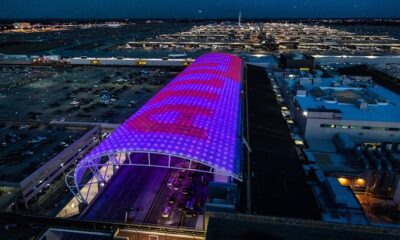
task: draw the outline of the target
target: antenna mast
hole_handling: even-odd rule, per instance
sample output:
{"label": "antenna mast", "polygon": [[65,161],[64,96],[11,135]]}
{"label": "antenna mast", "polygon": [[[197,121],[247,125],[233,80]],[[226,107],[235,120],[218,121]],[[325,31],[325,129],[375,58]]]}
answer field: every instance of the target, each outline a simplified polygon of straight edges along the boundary
{"label": "antenna mast", "polygon": [[242,15],[241,10],[239,10],[238,23],[239,26],[241,26],[241,19]]}

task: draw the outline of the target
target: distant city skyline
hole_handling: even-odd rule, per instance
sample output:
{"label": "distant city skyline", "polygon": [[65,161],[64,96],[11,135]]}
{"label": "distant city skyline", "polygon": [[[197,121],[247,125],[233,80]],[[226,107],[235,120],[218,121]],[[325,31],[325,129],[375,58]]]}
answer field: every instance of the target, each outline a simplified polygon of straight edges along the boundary
{"label": "distant city skyline", "polygon": [[6,19],[21,18],[28,19],[51,18],[85,18],[89,19],[102,18],[191,18],[196,19],[219,18],[236,18],[240,9],[244,18],[381,18],[396,18],[400,17],[400,0],[283,0],[279,1],[273,0],[207,0],[199,1],[177,0],[63,0],[65,1],[57,0],[0,0],[0,19]]}

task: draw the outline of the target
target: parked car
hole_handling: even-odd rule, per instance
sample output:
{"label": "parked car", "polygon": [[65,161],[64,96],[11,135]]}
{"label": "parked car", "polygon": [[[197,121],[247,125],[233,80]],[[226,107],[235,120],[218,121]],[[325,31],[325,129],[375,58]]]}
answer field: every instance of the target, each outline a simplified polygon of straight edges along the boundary
{"label": "parked car", "polygon": [[162,217],[164,218],[168,218],[170,214],[172,208],[170,206],[166,206],[165,208],[164,206],[164,209],[162,213]]}

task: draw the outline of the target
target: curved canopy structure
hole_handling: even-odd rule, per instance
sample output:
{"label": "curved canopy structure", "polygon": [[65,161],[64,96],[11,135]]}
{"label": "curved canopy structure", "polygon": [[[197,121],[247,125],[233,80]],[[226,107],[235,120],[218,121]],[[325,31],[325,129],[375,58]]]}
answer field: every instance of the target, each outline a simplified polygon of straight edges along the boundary
{"label": "curved canopy structure", "polygon": [[213,53],[201,56],[170,82],[151,99],[86,156],[78,165],[74,174],[75,182],[79,182],[85,169],[93,164],[98,163],[103,156],[108,156],[119,153],[146,153],[166,155],[196,161],[235,178],[241,179],[241,164],[240,160],[241,142],[239,137],[241,76],[242,60],[238,56],[222,53]]}

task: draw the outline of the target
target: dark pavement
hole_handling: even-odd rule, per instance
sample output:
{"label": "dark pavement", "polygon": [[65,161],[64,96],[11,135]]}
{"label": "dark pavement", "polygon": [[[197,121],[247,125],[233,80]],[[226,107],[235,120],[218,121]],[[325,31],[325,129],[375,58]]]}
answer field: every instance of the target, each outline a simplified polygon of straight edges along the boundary
{"label": "dark pavement", "polygon": [[306,183],[306,178],[304,173],[288,128],[282,116],[280,107],[277,102],[270,82],[267,78],[267,74],[264,68],[247,65],[248,100],[249,126],[249,143],[252,150],[250,154],[250,168],[254,175],[251,181],[251,198],[252,212],[257,214],[299,218],[319,219],[320,216],[318,208],[310,187]]}
{"label": "dark pavement", "polygon": [[[207,195],[207,185],[201,183],[202,175],[208,179],[212,178],[206,173],[201,173],[172,169],[152,167],[124,166],[120,170],[107,185],[103,191],[91,204],[86,212],[81,218],[87,220],[98,220],[120,222],[124,222],[127,213],[127,223],[146,223],[167,226],[181,226],[194,228],[197,221],[197,216],[192,216],[188,217],[184,208],[179,207],[189,199],[193,199],[196,213],[201,215],[203,205]],[[172,207],[168,217],[163,217],[162,213],[167,206]],[[167,202],[173,194],[176,198],[173,203]],[[143,158],[147,158],[147,155],[136,155],[136,157]],[[173,184],[167,187],[167,182],[172,180]],[[189,190],[187,195],[182,191],[186,188]],[[157,158],[163,158],[168,156],[158,155]],[[178,180],[178,176],[183,176],[182,180]],[[201,202],[200,207],[196,204]]]}
{"label": "dark pavement", "polygon": [[163,181],[168,174],[169,169],[163,169],[152,167],[140,167],[124,166],[119,173],[105,190],[95,201],[91,203],[92,205],[84,217],[84,219],[91,220],[103,220],[120,222],[124,222],[127,209],[132,209],[130,216],[134,222],[141,222],[145,217],[155,196],[160,189]]}

